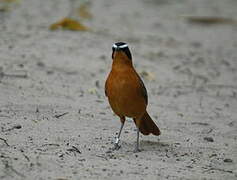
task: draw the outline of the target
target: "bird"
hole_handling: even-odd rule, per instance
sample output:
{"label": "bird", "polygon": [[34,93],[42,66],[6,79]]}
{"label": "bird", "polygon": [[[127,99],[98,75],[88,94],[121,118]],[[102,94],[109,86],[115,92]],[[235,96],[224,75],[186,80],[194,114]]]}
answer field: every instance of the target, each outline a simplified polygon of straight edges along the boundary
{"label": "bird", "polygon": [[154,122],[148,113],[146,109],[148,104],[148,96],[147,91],[143,82],[134,68],[132,60],[132,56],[127,43],[123,42],[117,42],[112,45],[112,67],[110,72],[105,82],[105,94],[107,97],[112,110],[119,117],[121,122],[121,126],[118,134],[115,140],[114,146],[113,150],[118,150],[120,147],[119,143],[120,141],[120,137],[126,118],[132,118],[136,126],[137,137],[134,152],[139,152],[139,131],[144,135],[152,134],[158,136],[161,134],[160,130]]}

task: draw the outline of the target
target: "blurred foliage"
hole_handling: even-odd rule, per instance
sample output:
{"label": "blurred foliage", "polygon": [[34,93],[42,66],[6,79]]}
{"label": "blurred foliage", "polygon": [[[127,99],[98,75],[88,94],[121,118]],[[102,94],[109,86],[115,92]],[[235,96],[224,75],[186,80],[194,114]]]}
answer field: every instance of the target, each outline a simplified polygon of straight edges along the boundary
{"label": "blurred foliage", "polygon": [[[73,0],[70,1],[71,5],[71,8],[69,13],[68,16],[57,22],[51,25],[50,28],[52,30],[62,29],[76,31],[87,31],[90,29],[84,25],[83,25],[81,21],[77,20],[78,19],[82,20],[83,19],[90,19],[92,18],[92,14],[90,13],[88,9],[89,3],[86,1],[80,2],[79,9],[77,4],[76,6],[77,1]],[[77,11],[75,17],[74,14],[75,10]]]}
{"label": "blurred foliage", "polygon": [[185,15],[187,16],[182,16],[190,23],[191,23],[203,25],[208,25],[225,24],[237,24],[237,21],[231,18],[220,17],[210,16],[199,16]]}
{"label": "blurred foliage", "polygon": [[52,30],[60,29],[60,28],[68,30],[77,31],[87,31],[90,29],[79,22],[79,21],[69,18],[68,19],[67,17],[51,25],[50,28]]}
{"label": "blurred foliage", "polygon": [[19,3],[19,0],[0,0],[0,11],[4,12],[9,10],[13,4]]}
{"label": "blurred foliage", "polygon": [[19,0],[0,0],[0,2],[10,3],[18,1]]}

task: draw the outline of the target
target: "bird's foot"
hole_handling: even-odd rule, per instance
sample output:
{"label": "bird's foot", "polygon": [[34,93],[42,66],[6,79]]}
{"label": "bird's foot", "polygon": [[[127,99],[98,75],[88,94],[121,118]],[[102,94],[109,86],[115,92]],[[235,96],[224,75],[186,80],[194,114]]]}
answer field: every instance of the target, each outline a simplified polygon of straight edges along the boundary
{"label": "bird's foot", "polygon": [[116,150],[120,149],[121,146],[119,144],[120,139],[117,137],[115,141],[115,142],[114,146],[112,150]]}
{"label": "bird's foot", "polygon": [[117,143],[115,143],[113,149],[112,147],[113,152],[114,150],[118,150],[122,147]]}

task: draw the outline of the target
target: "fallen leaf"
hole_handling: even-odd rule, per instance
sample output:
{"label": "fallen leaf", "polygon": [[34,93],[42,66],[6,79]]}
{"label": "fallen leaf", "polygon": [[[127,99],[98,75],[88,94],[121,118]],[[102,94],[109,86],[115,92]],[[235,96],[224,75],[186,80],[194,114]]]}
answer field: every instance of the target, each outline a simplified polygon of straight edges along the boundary
{"label": "fallen leaf", "polygon": [[60,28],[68,30],[77,31],[87,31],[90,29],[79,22],[79,21],[69,18],[68,19],[67,17],[51,25],[50,28],[51,30],[55,30]]}
{"label": "fallen leaf", "polygon": [[231,18],[223,17],[207,16],[193,16],[185,15],[187,16],[183,16],[188,22],[197,24],[208,25],[225,24],[237,24],[237,20]]}

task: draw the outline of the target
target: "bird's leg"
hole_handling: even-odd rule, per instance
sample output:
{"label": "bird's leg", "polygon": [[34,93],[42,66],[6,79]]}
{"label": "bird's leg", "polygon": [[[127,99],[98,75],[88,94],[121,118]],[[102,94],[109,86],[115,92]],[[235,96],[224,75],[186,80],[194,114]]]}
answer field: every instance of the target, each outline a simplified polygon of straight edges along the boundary
{"label": "bird's leg", "polygon": [[134,153],[140,152],[139,145],[139,128],[137,126],[137,136],[136,145],[134,151]]}
{"label": "bird's leg", "polygon": [[113,150],[117,150],[121,147],[119,145],[120,137],[124,124],[124,122],[121,122],[121,125],[119,133],[115,140],[115,142]]}

